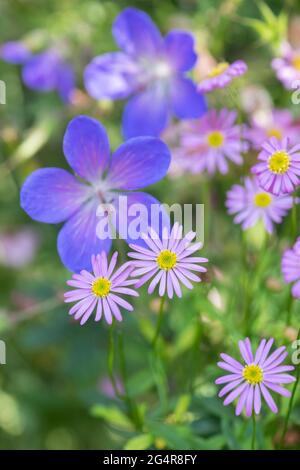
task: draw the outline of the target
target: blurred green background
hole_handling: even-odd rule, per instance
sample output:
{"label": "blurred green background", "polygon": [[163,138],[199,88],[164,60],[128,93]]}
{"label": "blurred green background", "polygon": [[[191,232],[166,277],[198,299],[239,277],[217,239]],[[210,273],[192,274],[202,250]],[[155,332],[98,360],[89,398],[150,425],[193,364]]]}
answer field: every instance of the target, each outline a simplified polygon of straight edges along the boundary
{"label": "blurred green background", "polygon": [[[238,86],[257,84],[269,91],[276,106],[291,107],[289,95],[276,80],[270,62],[285,27],[264,22],[259,3],[245,0],[212,1],[205,0],[101,1],[91,0],[0,0],[0,44],[8,40],[24,39],[38,49],[63,44],[76,69],[78,91],[73,105],[65,107],[54,93],[43,94],[31,91],[22,85],[19,67],[0,62],[0,78],[7,86],[6,105],[0,105],[0,337],[7,344],[7,365],[0,365],[0,449],[83,449],[146,448],[197,449],[250,448],[251,423],[243,418],[235,418],[233,406],[225,408],[218,397],[214,380],[220,373],[216,366],[220,350],[236,355],[237,341],[245,335],[245,315],[251,315],[251,336],[255,344],[261,336],[274,336],[278,345],[290,345],[299,324],[299,307],[294,303],[290,327],[285,326],[290,287],[283,285],[280,272],[280,256],[284,247],[293,243],[289,215],[273,237],[266,240],[260,228],[243,237],[240,228],[234,225],[224,209],[225,193],[247,170],[255,156],[250,156],[243,169],[231,167],[230,175],[209,180],[205,177],[168,178],[148,191],[165,203],[205,203],[205,242],[203,253],[210,261],[208,274],[200,286],[167,304],[160,354],[154,354],[150,346],[158,309],[158,299],[142,290],[133,313],[128,313],[114,331],[115,349],[115,369],[123,383],[125,373],[129,402],[113,398],[107,375],[109,328],[102,322],[96,324],[90,320],[83,328],[71,320],[62,299],[66,280],[70,275],[60,262],[56,249],[58,227],[34,223],[19,207],[19,189],[26,176],[36,168],[50,166],[67,167],[62,151],[62,139],[66,125],[73,116],[81,113],[97,117],[107,129],[113,149],[121,142],[120,121],[123,103],[95,102],[85,94],[82,82],[82,70],[93,56],[116,49],[111,33],[111,25],[116,15],[126,6],[135,6],[149,12],[164,33],[173,28],[189,29],[195,33],[201,50],[207,49],[217,59],[245,59],[250,71]],[[280,430],[288,400],[282,399],[279,416],[271,415],[265,408],[258,424],[258,445],[262,448],[274,448],[279,439],[273,429]],[[278,18],[280,10],[291,19],[300,15],[299,1],[265,1]],[[289,448],[300,448],[300,403],[299,398],[292,414],[288,442]],[[240,89],[234,94],[218,94],[212,99],[211,106],[239,108],[241,117],[247,119],[238,101]],[[250,22],[249,18],[263,21],[261,29]],[[117,247],[126,253],[126,244],[119,242]],[[118,348],[123,340],[123,356]],[[297,117],[299,109],[292,109]]]}

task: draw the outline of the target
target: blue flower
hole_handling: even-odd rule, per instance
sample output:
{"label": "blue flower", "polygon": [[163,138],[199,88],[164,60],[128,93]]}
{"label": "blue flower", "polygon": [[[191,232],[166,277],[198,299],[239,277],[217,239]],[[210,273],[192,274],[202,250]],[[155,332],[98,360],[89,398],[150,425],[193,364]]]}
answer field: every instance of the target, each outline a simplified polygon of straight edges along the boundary
{"label": "blue flower", "polygon": [[191,34],[181,31],[170,31],[164,39],[155,25],[147,14],[134,8],[126,8],[115,20],[112,31],[116,42],[123,52],[108,53],[94,58],[90,64],[86,67],[84,75],[85,86],[88,92],[93,98],[100,99],[105,98],[116,100],[131,97],[125,108],[123,116],[123,134],[127,138],[143,135],[149,135],[158,136],[167,125],[171,113],[180,119],[190,119],[200,117],[206,110],[206,103],[203,95],[196,91],[196,87],[192,80],[186,77],[186,72],[192,69],[195,64],[197,57],[194,51],[194,41]]}
{"label": "blue flower", "polygon": [[64,102],[69,102],[73,91],[75,87],[75,77],[73,67],[63,59],[59,53],[53,49],[49,49],[37,54],[32,54],[30,50],[20,41],[12,41],[4,44],[0,47],[0,57],[8,63],[23,65],[22,72],[22,77],[23,81],[28,88],[42,92],[57,91]]}
{"label": "blue flower", "polygon": [[[46,168],[37,170],[28,177],[21,190],[21,206],[28,215],[35,220],[46,223],[58,223],[65,222],[58,236],[58,251],[64,265],[73,271],[91,270],[91,256],[104,251],[108,252],[112,243],[111,239],[95,232],[100,220],[96,213],[100,202],[111,203],[118,212],[120,196],[127,196],[127,213],[117,213],[117,226],[124,220],[131,221],[130,208],[133,204],[140,203],[147,209],[147,222],[150,226],[151,206],[159,203],[155,198],[146,193],[135,191],[161,180],[167,172],[170,162],[170,154],[166,145],[159,139],[152,137],[140,137],[129,140],[123,144],[110,156],[108,137],[104,128],[99,122],[86,116],[78,116],[70,122],[64,135],[63,148],[66,159],[76,176],[63,169],[55,168]],[[161,219],[161,225],[165,225],[170,221]],[[127,235],[127,243],[133,243],[132,239]]]}

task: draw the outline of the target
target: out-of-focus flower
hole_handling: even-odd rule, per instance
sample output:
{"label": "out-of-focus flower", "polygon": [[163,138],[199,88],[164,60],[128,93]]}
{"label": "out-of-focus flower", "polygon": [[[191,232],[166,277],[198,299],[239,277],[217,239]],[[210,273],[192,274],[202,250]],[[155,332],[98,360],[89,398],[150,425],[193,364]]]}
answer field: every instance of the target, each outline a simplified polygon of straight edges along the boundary
{"label": "out-of-focus flower", "polygon": [[128,98],[132,96],[125,108],[123,116],[123,133],[126,138],[142,135],[149,135],[158,136],[167,125],[170,113],[180,119],[195,118],[201,116],[206,110],[206,103],[202,94],[196,90],[196,86],[190,78],[186,77],[186,73],[194,67],[197,57],[194,51],[194,40],[191,34],[178,30],[169,32],[165,38],[161,36],[160,32],[147,14],[135,8],[126,8],[116,19],[113,25],[112,31],[116,42],[123,52],[115,52],[97,56],[87,67],[84,74],[85,85],[88,92],[93,98],[100,99],[107,98],[115,100]]}
{"label": "out-of-focus flower", "polygon": [[183,237],[183,227],[177,223],[175,223],[170,233],[167,228],[163,229],[162,239],[151,227],[148,233],[143,235],[147,248],[132,244],[129,246],[136,251],[128,253],[128,256],[134,259],[133,264],[135,268],[131,275],[135,277],[140,277],[139,281],[136,283],[136,287],[140,287],[152,278],[148,290],[150,295],[159,283],[159,295],[162,296],[167,292],[168,297],[172,299],[174,292],[180,298],[182,294],[180,283],[191,289],[194,287],[190,281],[197,282],[201,282],[201,278],[197,276],[191,271],[195,271],[204,273],[208,270],[199,264],[209,262],[206,258],[190,256],[202,247],[202,243],[191,243],[196,234],[191,231]]}
{"label": "out-of-focus flower", "polygon": [[274,400],[269,390],[286,397],[290,397],[290,392],[281,385],[287,384],[295,381],[295,377],[285,373],[294,370],[294,367],[289,365],[281,365],[288,355],[285,346],[280,347],[269,355],[274,339],[262,339],[257,349],[255,354],[253,354],[250,340],[247,338],[243,341],[239,341],[239,348],[243,360],[241,363],[223,352],[220,356],[222,360],[217,366],[231,373],[217,379],[215,384],[227,384],[219,391],[219,397],[227,396],[224,401],[224,406],[228,405],[238,398],[235,413],[239,416],[244,408],[246,416],[250,417],[252,413],[259,414],[261,410],[262,396],[272,412],[277,413],[278,409]]}
{"label": "out-of-focus flower", "polygon": [[217,89],[223,88],[230,84],[234,78],[238,77],[244,74],[247,70],[247,66],[245,62],[241,60],[238,60],[230,64],[226,62],[222,62],[218,64],[210,70],[205,78],[200,82],[198,86],[198,90],[203,93],[207,93]]}
{"label": "out-of-focus flower", "polygon": [[122,316],[119,306],[129,311],[133,310],[132,305],[122,298],[119,294],[123,295],[138,296],[138,293],[133,289],[128,287],[136,283],[137,279],[128,279],[133,267],[127,262],[115,271],[118,254],[116,251],[113,255],[109,264],[106,253],[102,251],[101,255],[93,255],[91,261],[93,269],[93,273],[83,270],[78,274],[73,274],[72,279],[66,282],[70,286],[75,287],[75,289],[65,293],[65,302],[76,302],[74,306],[70,309],[69,314],[74,316],[74,320],[79,320],[82,326],[89,318],[96,308],[95,322],[100,321],[103,314],[107,324],[112,324],[113,317],[122,322]]}
{"label": "out-of-focus flower", "polygon": [[[116,393],[110,378],[109,377],[105,377],[101,380],[100,385],[100,389],[104,395],[105,395],[110,398],[114,398],[116,397]],[[120,377],[116,376],[115,378],[115,382],[116,388],[119,394],[124,394],[124,387]]]}
{"label": "out-of-focus flower", "polygon": [[70,102],[75,88],[75,74],[72,66],[62,58],[61,54],[54,48],[49,49],[37,54],[32,54],[22,42],[14,41],[3,44],[0,48],[0,57],[7,62],[15,64],[20,64],[23,66],[22,71],[22,77],[23,81],[28,88],[41,92],[46,92],[57,91],[59,95],[64,102]]}
{"label": "out-of-focus flower", "polygon": [[290,90],[296,88],[297,82],[300,82],[300,49],[293,49],[290,44],[284,43],[282,46],[281,57],[273,59],[272,63],[272,67],[276,73],[277,78],[282,82],[285,88]]}
{"label": "out-of-focus flower", "polygon": [[300,142],[300,125],[295,123],[294,122],[292,113],[286,109],[274,109],[271,113],[265,114],[265,119],[260,118],[261,116],[257,115],[252,118],[251,123],[251,127],[245,131],[245,135],[251,142],[254,148],[260,149],[262,144],[271,137],[274,137],[280,140],[287,136],[291,144],[294,145]]}
{"label": "out-of-focus flower", "polygon": [[25,266],[32,261],[37,251],[39,244],[39,238],[35,231],[29,228],[21,228],[23,229],[10,233],[0,233],[0,263],[7,267],[18,268]]}
{"label": "out-of-focus flower", "polygon": [[197,120],[182,124],[179,147],[174,149],[173,153],[178,165],[182,164],[185,170],[195,174],[206,170],[209,174],[213,174],[218,171],[225,175],[228,171],[228,159],[239,165],[243,163],[241,153],[247,151],[249,145],[242,140],[243,136],[243,127],[235,124],[237,113],[224,108],[219,113],[215,110],[211,110],[204,116]]}
{"label": "out-of-focus flower", "polygon": [[259,163],[252,167],[252,173],[257,175],[259,184],[265,191],[270,192],[275,195],[284,194],[293,192],[295,187],[299,185],[300,181],[298,177],[300,174],[300,144],[296,145],[289,148],[289,138],[284,138],[283,140],[279,140],[272,136],[268,141],[262,144],[262,150],[258,156]]}
{"label": "out-of-focus flower", "polygon": [[229,214],[236,214],[234,218],[234,223],[238,224],[242,224],[242,228],[245,230],[255,225],[260,220],[262,220],[268,233],[272,233],[274,228],[274,223],[281,223],[283,218],[287,213],[289,209],[293,206],[293,197],[287,195],[275,196],[263,190],[259,185],[256,178],[245,177],[244,185],[235,184],[227,194],[226,206]]}
{"label": "out-of-focus flower", "polygon": [[[129,223],[132,218],[127,212],[118,214],[120,196],[126,197],[128,213],[132,204],[142,204],[147,210],[141,215],[148,218],[144,223],[150,223],[152,205],[160,203],[153,197],[144,192],[127,192],[142,188],[161,180],[167,172],[170,162],[169,148],[160,140],[152,137],[142,137],[129,140],[118,148],[110,158],[109,140],[104,128],[97,120],[84,116],[78,116],[70,122],[64,135],[63,148],[66,159],[80,180],[65,170],[57,168],[45,168],[37,170],[28,177],[21,190],[21,205],[27,214],[35,220],[46,223],[65,223],[58,236],[58,251],[62,261],[70,270],[78,272],[83,269],[91,269],[91,254],[110,250],[112,242],[104,224],[97,230],[101,221],[107,220],[107,214],[97,215],[98,205],[110,203],[116,208],[117,230],[122,223],[122,218],[126,218]],[[130,235],[126,234],[129,242]]]}
{"label": "out-of-focus flower", "polygon": [[294,298],[300,299],[300,236],[292,248],[285,250],[282,257],[281,268],[284,279],[286,283],[295,283],[292,287],[292,294]]}
{"label": "out-of-focus flower", "polygon": [[26,62],[31,56],[31,51],[27,47],[27,46],[20,41],[10,41],[5,43],[0,46],[0,58],[9,63],[14,64],[22,64]]}

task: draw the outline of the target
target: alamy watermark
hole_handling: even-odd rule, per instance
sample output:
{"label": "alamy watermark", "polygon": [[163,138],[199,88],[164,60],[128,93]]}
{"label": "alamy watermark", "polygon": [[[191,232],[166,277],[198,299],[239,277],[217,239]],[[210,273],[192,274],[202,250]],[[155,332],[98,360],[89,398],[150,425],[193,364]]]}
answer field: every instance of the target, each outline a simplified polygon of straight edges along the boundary
{"label": "alamy watermark", "polygon": [[292,355],[292,363],[295,365],[299,365],[300,363],[300,339],[296,339],[292,344],[292,348],[294,351]]}
{"label": "alamy watermark", "polygon": [[154,229],[151,233],[151,238],[165,237],[168,238],[171,226],[176,222],[183,226],[183,233],[186,234],[191,231],[195,232],[195,240],[204,244],[204,204],[182,204],[175,203],[171,205],[155,203],[149,204],[137,203],[132,203],[132,199],[124,195],[119,195],[113,203],[103,203],[99,204],[96,214],[98,220],[96,232],[98,238],[102,240],[109,239],[124,239],[137,240],[149,236],[149,228]]}
{"label": "alamy watermark", "polygon": [[6,104],[6,85],[4,81],[0,80],[0,104]]}
{"label": "alamy watermark", "polygon": [[0,340],[0,365],[5,365],[6,363],[6,345],[4,341],[2,340]]}

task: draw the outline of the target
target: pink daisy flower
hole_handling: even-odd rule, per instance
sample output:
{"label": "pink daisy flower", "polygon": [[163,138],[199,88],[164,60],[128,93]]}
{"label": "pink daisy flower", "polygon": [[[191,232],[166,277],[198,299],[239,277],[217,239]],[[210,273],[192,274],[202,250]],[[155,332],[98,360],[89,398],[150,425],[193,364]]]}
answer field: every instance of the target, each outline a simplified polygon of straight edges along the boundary
{"label": "pink daisy flower", "polygon": [[146,248],[131,244],[130,247],[135,251],[127,254],[134,259],[133,263],[136,269],[132,272],[132,276],[137,277],[141,276],[135,287],[140,287],[152,278],[148,290],[149,294],[153,293],[154,289],[159,285],[159,295],[162,296],[167,292],[168,297],[172,299],[174,292],[180,298],[182,294],[180,283],[184,285],[189,289],[194,288],[190,281],[197,282],[201,282],[200,277],[196,276],[192,271],[200,272],[204,273],[208,270],[198,264],[209,262],[206,258],[190,256],[202,247],[202,243],[191,243],[196,234],[191,231],[183,237],[183,227],[175,222],[170,234],[166,228],[164,228],[161,240],[157,233],[150,228],[148,234],[144,234],[143,237],[147,246]]}
{"label": "pink daisy flower", "polygon": [[290,44],[286,43],[282,45],[282,52],[281,57],[273,59],[272,63],[272,67],[275,72],[277,77],[283,84],[285,88],[291,90],[296,88],[298,84],[297,83],[300,79],[300,49],[293,49]]}
{"label": "pink daisy flower", "polygon": [[289,141],[287,137],[282,140],[277,140],[274,136],[262,145],[262,149],[257,158],[261,161],[253,167],[251,171],[257,175],[260,186],[266,191],[276,195],[293,192],[295,187],[299,185],[300,183],[298,176],[300,175],[300,144],[293,146],[289,149]]}
{"label": "pink daisy flower", "polygon": [[218,64],[210,70],[206,77],[202,80],[198,86],[198,91],[203,93],[207,93],[213,91],[214,89],[218,89],[226,87],[233,79],[242,75],[247,71],[247,66],[245,62],[241,60],[238,60],[230,64],[226,62],[222,62]]}
{"label": "pink daisy flower", "polygon": [[260,220],[262,220],[268,233],[272,233],[274,228],[274,223],[280,224],[283,218],[287,213],[289,209],[293,206],[293,197],[285,195],[276,196],[264,191],[259,185],[256,178],[252,178],[246,177],[244,181],[244,185],[235,184],[227,193],[226,206],[229,214],[236,214],[234,218],[234,223],[238,224],[242,224],[242,228],[245,230],[255,225]]}
{"label": "pink daisy flower", "polygon": [[257,117],[252,119],[250,128],[245,131],[246,136],[250,141],[253,147],[260,150],[262,144],[271,137],[274,137],[280,140],[287,136],[291,144],[294,145],[300,141],[300,125],[295,123],[294,122],[292,113],[286,109],[274,109],[263,122],[258,121]]}
{"label": "pink daisy flower", "polygon": [[239,341],[239,347],[242,358],[241,363],[225,353],[220,354],[222,361],[218,362],[218,366],[231,373],[220,377],[215,381],[216,385],[225,384],[218,394],[219,397],[227,396],[224,401],[224,406],[228,405],[238,398],[235,414],[239,416],[244,408],[246,416],[250,417],[252,413],[259,414],[261,409],[262,399],[263,397],[272,412],[277,413],[278,409],[272,396],[269,390],[286,397],[290,397],[291,393],[281,385],[286,384],[296,381],[294,377],[285,373],[294,370],[294,367],[289,365],[281,365],[288,355],[285,345],[279,348],[269,355],[274,339],[262,339],[254,355],[253,353],[250,340],[247,338],[243,341]]}
{"label": "pink daisy flower", "polygon": [[292,294],[294,298],[300,299],[300,237],[298,237],[297,241],[291,249],[285,250],[282,257],[281,268],[284,279],[286,283],[290,283],[295,282],[292,288]]}
{"label": "pink daisy flower", "polygon": [[241,165],[243,161],[241,154],[248,150],[248,144],[242,140],[243,127],[235,124],[237,116],[236,112],[224,108],[219,112],[212,110],[198,120],[191,121],[183,127],[180,137],[180,142],[178,148],[174,149],[174,157],[179,165],[181,161],[185,169],[193,173],[199,173],[206,170],[209,174],[213,174],[218,171],[223,174],[228,173],[228,159],[238,165]]}
{"label": "pink daisy flower", "polygon": [[127,287],[136,283],[136,279],[128,279],[133,268],[130,263],[125,263],[114,272],[117,261],[118,254],[116,251],[112,256],[109,264],[106,253],[102,251],[101,255],[92,256],[92,260],[93,273],[83,270],[78,274],[74,274],[67,284],[75,289],[64,294],[65,302],[77,302],[70,310],[69,314],[74,316],[74,320],[79,320],[82,326],[89,318],[94,310],[96,309],[95,321],[100,321],[103,313],[105,319],[108,324],[112,324],[113,317],[122,322],[122,317],[119,306],[129,311],[133,310],[132,305],[122,298],[119,294],[134,296],[138,296],[137,291]]}

